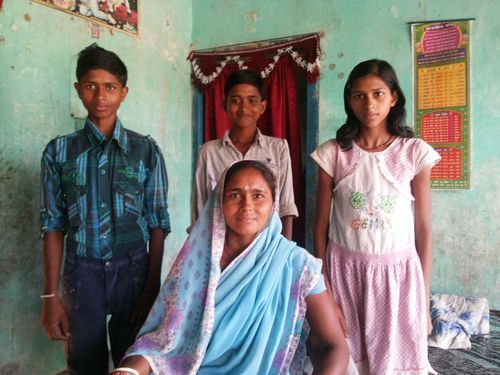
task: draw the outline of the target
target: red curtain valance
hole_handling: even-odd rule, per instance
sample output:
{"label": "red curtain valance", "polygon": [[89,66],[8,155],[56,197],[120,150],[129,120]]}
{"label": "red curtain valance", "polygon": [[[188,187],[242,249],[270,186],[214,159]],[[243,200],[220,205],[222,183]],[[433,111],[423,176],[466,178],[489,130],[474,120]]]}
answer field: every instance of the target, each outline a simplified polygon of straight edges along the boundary
{"label": "red curtain valance", "polygon": [[262,42],[256,48],[256,43],[251,43],[235,46],[229,46],[225,49],[219,48],[213,50],[195,51],[191,52],[188,58],[192,65],[194,83],[199,86],[202,85],[210,85],[221,73],[229,64],[237,64],[239,69],[251,69],[260,73],[262,78],[267,78],[271,73],[282,56],[289,55],[297,65],[305,71],[308,82],[315,83],[319,75],[320,57],[320,48],[319,35],[316,33],[302,36]]}

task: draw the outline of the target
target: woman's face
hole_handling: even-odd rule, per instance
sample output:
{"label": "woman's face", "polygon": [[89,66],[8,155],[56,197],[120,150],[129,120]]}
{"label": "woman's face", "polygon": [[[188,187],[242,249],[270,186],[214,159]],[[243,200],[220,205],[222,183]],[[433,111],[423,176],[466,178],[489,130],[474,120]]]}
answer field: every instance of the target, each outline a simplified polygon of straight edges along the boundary
{"label": "woman's face", "polygon": [[223,197],[222,206],[222,210],[226,223],[228,236],[237,236],[241,241],[248,242],[252,241],[260,231],[264,228],[272,211],[273,203],[272,193],[266,181],[259,170],[251,168],[247,168],[236,172],[226,184]]}

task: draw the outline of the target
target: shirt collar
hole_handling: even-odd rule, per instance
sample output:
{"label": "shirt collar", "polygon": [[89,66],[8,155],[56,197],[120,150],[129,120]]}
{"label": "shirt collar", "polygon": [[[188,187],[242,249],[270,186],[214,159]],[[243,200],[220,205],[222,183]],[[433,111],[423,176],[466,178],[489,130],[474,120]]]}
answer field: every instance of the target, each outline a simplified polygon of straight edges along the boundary
{"label": "shirt collar", "polygon": [[[233,145],[231,140],[229,136],[230,130],[226,130],[223,136],[222,143],[223,148],[226,144],[228,144]],[[257,145],[261,146],[262,136],[262,134],[259,128],[257,128],[255,138],[253,144],[257,144]]]}
{"label": "shirt collar", "polygon": [[[84,127],[86,133],[89,141],[93,148],[94,147],[100,145],[106,141],[106,137],[91,120],[87,117]],[[119,146],[124,152],[128,152],[128,138],[124,128],[119,119],[117,117],[114,130],[110,140],[111,141],[114,139]]]}

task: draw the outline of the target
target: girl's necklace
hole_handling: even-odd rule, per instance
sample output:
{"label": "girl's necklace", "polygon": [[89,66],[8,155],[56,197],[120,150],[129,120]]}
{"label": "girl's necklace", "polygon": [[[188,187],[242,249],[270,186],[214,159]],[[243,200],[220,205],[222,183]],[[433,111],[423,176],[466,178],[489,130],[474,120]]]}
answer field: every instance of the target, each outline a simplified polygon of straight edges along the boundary
{"label": "girl's necklace", "polygon": [[376,151],[385,148],[389,143],[392,139],[393,135],[389,135],[389,138],[381,144],[373,147],[367,147],[360,144],[358,140],[354,140],[357,145],[361,148],[366,151]]}

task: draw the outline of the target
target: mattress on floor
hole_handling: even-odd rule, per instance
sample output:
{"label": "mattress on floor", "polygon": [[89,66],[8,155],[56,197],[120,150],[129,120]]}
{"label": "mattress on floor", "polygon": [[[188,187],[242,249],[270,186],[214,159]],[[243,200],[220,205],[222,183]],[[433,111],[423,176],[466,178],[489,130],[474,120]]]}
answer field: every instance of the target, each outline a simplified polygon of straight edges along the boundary
{"label": "mattress on floor", "polygon": [[471,349],[448,349],[446,350],[434,347],[429,347],[429,360],[432,366],[439,374],[462,375],[472,374],[476,375],[500,375],[500,310],[490,310],[490,333],[484,336],[474,335],[470,338],[472,345]]}

